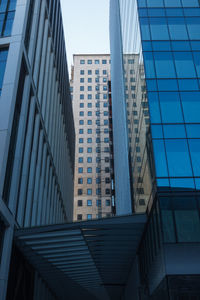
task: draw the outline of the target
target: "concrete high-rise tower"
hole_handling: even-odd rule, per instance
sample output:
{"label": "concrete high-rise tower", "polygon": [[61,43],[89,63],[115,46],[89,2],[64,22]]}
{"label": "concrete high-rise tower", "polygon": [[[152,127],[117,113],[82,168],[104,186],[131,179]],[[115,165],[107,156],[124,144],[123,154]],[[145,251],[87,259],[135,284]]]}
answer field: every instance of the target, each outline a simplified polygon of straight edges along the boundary
{"label": "concrete high-rise tower", "polygon": [[100,217],[112,216],[113,172],[112,137],[112,123],[111,112],[112,106],[110,94],[110,55],[98,54],[100,55],[74,55],[73,77],[71,83],[73,98],[73,105],[75,124],[76,138],[75,172],[74,195],[74,220],[94,219]]}

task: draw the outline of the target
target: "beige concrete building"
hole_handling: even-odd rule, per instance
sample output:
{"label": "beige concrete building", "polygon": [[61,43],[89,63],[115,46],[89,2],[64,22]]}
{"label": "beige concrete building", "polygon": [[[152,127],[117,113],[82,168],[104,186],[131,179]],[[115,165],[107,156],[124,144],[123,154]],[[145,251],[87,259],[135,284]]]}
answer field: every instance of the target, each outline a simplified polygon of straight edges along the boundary
{"label": "beige concrete building", "polygon": [[99,55],[74,55],[74,65],[72,70],[71,89],[72,93],[76,135],[75,171],[74,196],[74,220],[94,219],[100,217],[107,217],[112,215],[112,206],[113,172],[112,142],[112,136],[111,101],[109,89],[110,75],[110,56],[101,54]]}

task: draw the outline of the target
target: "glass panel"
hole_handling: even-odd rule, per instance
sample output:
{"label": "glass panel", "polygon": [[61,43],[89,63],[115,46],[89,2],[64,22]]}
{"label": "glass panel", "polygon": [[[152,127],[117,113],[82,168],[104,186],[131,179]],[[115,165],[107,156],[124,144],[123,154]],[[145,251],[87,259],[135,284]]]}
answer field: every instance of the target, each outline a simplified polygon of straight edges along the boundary
{"label": "glass panel", "polygon": [[158,90],[161,91],[169,91],[167,90],[173,91],[177,91],[178,89],[178,87],[177,80],[173,79],[166,79],[168,80],[163,79],[159,79],[157,80],[158,86]]}
{"label": "glass panel", "polygon": [[200,100],[199,102],[200,96],[200,92],[195,92],[182,92],[180,93],[182,102],[183,110],[184,114],[185,122],[192,123],[200,123]]}
{"label": "glass panel", "polygon": [[144,55],[145,71],[146,78],[153,78],[155,77],[155,73],[154,62],[152,52],[144,52],[143,57]]}
{"label": "glass panel", "polygon": [[174,225],[172,211],[168,210],[163,210],[162,208],[161,213],[161,217],[163,229],[163,234],[164,242],[167,243],[174,243],[176,242],[175,233],[175,227]]}
{"label": "glass panel", "polygon": [[199,90],[199,88],[198,81],[195,79],[181,79],[179,80],[178,81],[179,85],[179,89],[183,91]]}
{"label": "glass panel", "polygon": [[17,9],[16,8],[16,0],[10,0],[9,5],[8,11],[9,9],[9,11]]}
{"label": "glass panel", "polygon": [[165,11],[163,9],[155,8],[150,8],[152,9],[148,9],[148,13],[150,17],[153,16],[153,17],[156,16],[165,16]]}
{"label": "glass panel", "polygon": [[8,36],[11,35],[12,26],[15,13],[16,12],[9,12],[7,15],[5,26],[5,28],[3,34],[4,36]]}
{"label": "glass panel", "polygon": [[171,188],[175,188],[176,193],[177,192],[179,187],[181,192],[182,192],[184,188],[185,190],[188,189],[190,190],[195,188],[194,181],[194,179],[192,178],[180,178],[172,179],[171,177],[170,182],[170,184]]}
{"label": "glass panel", "polygon": [[154,156],[155,160],[156,174],[157,177],[168,177],[168,173],[167,169],[166,158],[164,144],[163,140],[153,140]]}
{"label": "glass panel", "polygon": [[157,77],[164,78],[172,78],[176,77],[175,72],[173,61],[173,58],[171,53],[167,52],[155,52],[154,54]]}
{"label": "glass panel", "polygon": [[168,7],[181,7],[181,3],[180,0],[164,0],[165,6]]}
{"label": "glass panel", "polygon": [[193,55],[196,68],[198,78],[199,76],[200,78],[200,52],[193,52]]}
{"label": "glass panel", "polygon": [[162,127],[161,125],[152,125],[151,128],[152,138],[163,138],[163,134]]}
{"label": "glass panel", "polygon": [[0,3],[0,14],[2,12],[6,12],[7,6],[7,4],[8,0],[1,0]]}
{"label": "glass panel", "polygon": [[189,42],[191,43],[192,50],[199,50],[200,52],[200,41],[193,41]]}
{"label": "glass panel", "polygon": [[144,41],[142,45],[143,47],[143,51],[152,51],[152,47],[151,42],[145,41]]}
{"label": "glass panel", "polygon": [[185,6],[188,7],[186,6],[191,7],[199,7],[199,1],[197,0],[182,0],[183,7],[184,6]]}
{"label": "glass panel", "polygon": [[147,6],[150,7],[163,7],[163,0],[147,0]]}
{"label": "glass panel", "polygon": [[188,38],[186,26],[183,18],[168,18],[168,23],[170,34],[172,40],[187,40]]}
{"label": "glass panel", "polygon": [[178,78],[188,78],[196,77],[196,74],[193,61],[192,53],[188,52],[174,52],[175,64]]}
{"label": "glass panel", "polygon": [[173,16],[171,17],[183,16],[183,9],[177,8],[176,9],[172,8],[169,8],[165,10],[166,12],[166,16],[170,17]]}
{"label": "glass panel", "polygon": [[149,25],[148,18],[141,18],[140,21],[141,27],[141,31],[142,39],[145,40],[150,40],[150,34]]}
{"label": "glass panel", "polygon": [[188,138],[200,138],[200,124],[195,124],[197,125],[193,124],[189,124],[191,125],[186,125],[187,134]]}
{"label": "glass panel", "polygon": [[192,140],[188,140],[189,144],[190,151],[192,163],[193,168],[194,176],[200,176],[200,139],[194,139]]}
{"label": "glass panel", "polygon": [[177,230],[178,242],[200,242],[200,223],[198,211],[192,210],[178,210],[180,211],[175,211],[175,218],[176,226]]}
{"label": "glass panel", "polygon": [[185,129],[184,125],[165,125],[163,126],[164,132],[165,139],[166,138],[185,138],[186,136]]}
{"label": "glass panel", "polygon": [[199,40],[200,38],[200,19],[195,17],[192,18],[188,17],[186,19],[185,17],[188,29],[189,38],[192,40]]}
{"label": "glass panel", "polygon": [[165,51],[163,50],[167,51],[171,51],[171,49],[170,42],[166,41],[154,41],[152,42],[153,48],[153,50],[156,51]]}
{"label": "glass panel", "polygon": [[196,8],[192,9],[193,8],[187,8],[183,10],[185,11],[184,12],[185,16],[200,16],[200,9]]}
{"label": "glass panel", "polygon": [[147,90],[150,91],[157,91],[157,87],[156,80],[148,80],[147,78],[146,82],[147,86]]}
{"label": "glass panel", "polygon": [[148,98],[149,106],[151,121],[153,123],[161,123],[160,115],[160,111],[158,98],[158,94],[155,92],[148,92]]}
{"label": "glass panel", "polygon": [[169,189],[169,179],[162,179],[158,178],[156,179],[157,185],[158,189],[159,188],[163,187],[165,191]]}
{"label": "glass panel", "polygon": [[180,177],[188,176],[190,177],[193,175],[190,161],[189,152],[186,140],[180,140],[176,139],[178,140],[165,140],[166,149],[169,172],[169,176]]}
{"label": "glass panel", "polygon": [[183,121],[182,111],[179,97],[178,93],[174,92],[160,92],[159,95],[160,100],[161,114],[163,122],[164,123],[182,123]]}
{"label": "glass panel", "polygon": [[166,20],[165,18],[161,18],[157,17],[159,18],[153,18],[149,19],[152,38],[154,40],[168,40],[169,38],[168,30]]}
{"label": "glass panel", "polygon": [[185,41],[172,41],[172,46],[173,50],[178,51],[185,51],[189,50],[190,52],[190,46],[189,42]]}

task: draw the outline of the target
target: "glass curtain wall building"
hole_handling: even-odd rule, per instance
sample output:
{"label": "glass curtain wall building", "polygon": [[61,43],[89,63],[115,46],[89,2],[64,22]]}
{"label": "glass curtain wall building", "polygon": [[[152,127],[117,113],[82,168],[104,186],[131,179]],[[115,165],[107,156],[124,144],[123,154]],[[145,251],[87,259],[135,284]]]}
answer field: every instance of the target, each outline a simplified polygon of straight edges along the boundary
{"label": "glass curtain wall building", "polygon": [[[200,4],[198,0],[123,0],[115,1],[111,0],[110,9],[111,61],[111,72],[113,101],[114,147],[116,152],[122,151],[128,166],[127,179],[130,183],[130,200],[132,211],[139,212],[147,209],[149,219],[139,252],[140,273],[142,280],[143,288],[140,292],[140,297],[151,297],[156,300],[164,297],[168,299],[192,299],[199,299],[199,276],[200,208],[199,195],[200,185],[200,80]],[[120,190],[121,194],[125,195],[123,179],[116,176],[116,185]],[[116,128],[119,110],[123,111],[123,125]],[[125,171],[125,167],[119,160],[115,165],[115,172],[121,168]],[[120,136],[123,131],[127,135],[123,138],[126,149],[120,144]],[[185,252],[193,254],[186,256]]]}
{"label": "glass curtain wall building", "polygon": [[75,135],[67,67],[62,19],[59,1],[33,0],[28,1],[10,0],[0,0],[0,7],[0,299],[55,299],[51,291],[39,274],[26,261],[13,242],[14,229],[60,223],[72,220],[73,196],[73,180]]}

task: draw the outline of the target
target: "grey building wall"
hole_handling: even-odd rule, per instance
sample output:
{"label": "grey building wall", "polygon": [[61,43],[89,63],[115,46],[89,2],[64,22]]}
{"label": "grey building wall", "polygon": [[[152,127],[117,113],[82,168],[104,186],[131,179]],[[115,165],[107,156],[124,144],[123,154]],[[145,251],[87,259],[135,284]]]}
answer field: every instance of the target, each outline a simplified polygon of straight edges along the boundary
{"label": "grey building wall", "polygon": [[[72,220],[73,186],[73,180],[75,137],[67,68],[62,20],[59,1],[25,0],[17,0],[14,20],[12,28],[12,33],[8,36],[0,38],[0,48],[8,48],[8,52],[0,99],[0,208],[1,230],[4,237],[1,241],[0,290],[2,299],[6,299],[6,289],[9,272],[9,265],[14,228],[59,223]],[[47,299],[48,293],[46,292],[42,299]],[[33,299],[41,299],[36,293]]]}

